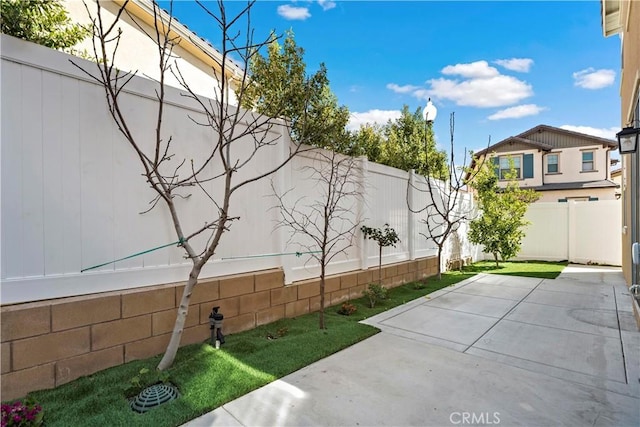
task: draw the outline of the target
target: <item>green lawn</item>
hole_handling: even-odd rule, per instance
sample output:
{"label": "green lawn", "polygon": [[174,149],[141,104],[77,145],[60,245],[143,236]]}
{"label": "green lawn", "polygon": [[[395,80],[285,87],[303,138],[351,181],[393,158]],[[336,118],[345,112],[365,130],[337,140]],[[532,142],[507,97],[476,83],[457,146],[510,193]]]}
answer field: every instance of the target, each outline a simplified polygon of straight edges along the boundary
{"label": "green lawn", "polygon": [[472,272],[519,276],[530,277],[535,277],[549,279],[555,279],[561,272],[568,263],[564,262],[523,261],[516,261],[500,262],[497,268],[494,261],[481,261],[465,268],[465,271]]}
{"label": "green lawn", "polygon": [[[503,269],[493,270],[489,264],[479,263],[462,270],[444,273],[441,281],[431,277],[424,283],[411,283],[389,290],[388,299],[371,309],[363,298],[351,301],[358,309],[352,316],[338,315],[337,306],[326,309],[326,330],[318,330],[318,314],[314,313],[291,319],[285,319],[245,332],[229,335],[221,349],[216,350],[206,343],[187,346],[180,349],[174,365],[167,373],[171,382],[179,387],[181,398],[139,415],[130,410],[126,397],[131,394],[131,379],[137,376],[146,384],[153,384],[161,378],[155,369],[160,356],[114,367],[74,381],[54,389],[29,393],[31,397],[44,407],[46,426],[176,426],[195,418],[253,390],[371,336],[379,332],[376,328],[357,322],[364,319],[468,278],[479,272],[526,275],[541,274],[545,277],[562,268],[559,264],[537,263],[505,263]],[[149,372],[139,376],[140,370],[146,368]]]}

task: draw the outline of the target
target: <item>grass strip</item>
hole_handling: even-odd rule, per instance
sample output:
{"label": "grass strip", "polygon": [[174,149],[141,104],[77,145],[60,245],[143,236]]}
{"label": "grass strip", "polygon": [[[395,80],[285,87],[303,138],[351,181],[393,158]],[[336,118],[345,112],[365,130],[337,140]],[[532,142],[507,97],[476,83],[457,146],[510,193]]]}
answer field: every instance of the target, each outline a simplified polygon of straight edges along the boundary
{"label": "grass strip", "polygon": [[470,266],[465,267],[465,271],[470,272],[495,274],[516,276],[541,278],[546,279],[555,279],[569,263],[565,261],[561,262],[527,261],[514,261],[500,262],[497,268],[494,261],[479,261]]}

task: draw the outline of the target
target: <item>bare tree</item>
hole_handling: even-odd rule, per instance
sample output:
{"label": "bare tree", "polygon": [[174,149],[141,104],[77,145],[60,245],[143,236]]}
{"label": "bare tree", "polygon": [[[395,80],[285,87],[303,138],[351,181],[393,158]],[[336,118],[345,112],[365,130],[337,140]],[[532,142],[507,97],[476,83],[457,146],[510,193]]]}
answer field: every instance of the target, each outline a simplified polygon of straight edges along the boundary
{"label": "bare tree", "polygon": [[[178,350],[189,307],[189,301],[202,269],[213,256],[221,243],[224,234],[239,217],[233,215],[232,202],[239,189],[277,172],[301,150],[301,144],[288,147],[288,153],[277,164],[267,167],[257,162],[257,154],[265,150],[282,150],[275,145],[287,143],[278,137],[283,133],[277,127],[288,126],[287,122],[240,109],[230,103],[230,90],[234,90],[239,106],[249,80],[247,74],[248,64],[261,47],[274,39],[271,35],[262,42],[254,43],[251,22],[251,11],[254,1],[249,1],[237,15],[227,17],[224,1],[218,0],[215,14],[203,2],[198,2],[204,14],[213,19],[221,35],[220,57],[210,57],[218,65],[212,69],[217,85],[214,100],[197,95],[183,76],[174,59],[173,48],[181,39],[176,34],[170,8],[167,14],[153,1],[153,31],[148,35],[157,47],[159,76],[157,83],[155,105],[155,128],[138,133],[134,132],[126,113],[123,91],[135,73],[118,70],[116,56],[123,35],[118,25],[127,10],[127,0],[120,7],[113,22],[107,23],[101,3],[97,1],[97,13],[84,4],[93,22],[92,28],[94,37],[93,53],[97,64],[97,74],[76,65],[103,87],[108,109],[117,127],[137,156],[145,179],[155,193],[148,211],[162,204],[170,216],[180,246],[191,263],[188,279],[181,298],[171,339],[157,369],[163,370],[171,366]],[[166,102],[165,79],[169,72],[178,80],[185,91],[184,95],[194,101],[202,113],[189,117],[195,124],[203,126],[211,137],[206,152],[199,153],[196,159],[178,158],[174,145],[191,141],[175,141],[163,128]],[[196,192],[212,204],[211,215],[205,222],[188,229],[187,215],[176,202],[193,194],[189,192]],[[302,108],[308,108],[310,100],[306,99]],[[297,140],[304,142],[304,132]]]}
{"label": "bare tree", "polygon": [[309,182],[315,182],[320,195],[303,196],[292,202],[288,201],[293,189],[279,195],[274,188],[274,193],[278,203],[277,208],[282,216],[277,226],[287,228],[289,232],[288,244],[296,244],[301,250],[309,254],[309,259],[317,262],[320,268],[320,302],[319,329],[326,329],[324,316],[325,298],[325,282],[327,265],[337,256],[344,253],[353,243],[360,221],[356,216],[358,202],[362,195],[362,176],[358,159],[322,149],[315,149],[310,157],[312,163],[302,168],[303,172],[309,173]]}
{"label": "bare tree", "polygon": [[[448,176],[446,181],[437,180],[431,177],[429,172],[429,162],[426,162],[425,187],[420,187],[410,181],[407,187],[407,203],[409,210],[413,213],[420,213],[425,212],[427,217],[419,222],[425,225],[425,232],[419,232],[423,237],[434,242],[437,247],[437,259],[438,263],[437,272],[438,280],[441,280],[441,258],[444,247],[449,237],[458,230],[461,224],[472,219],[475,212],[473,205],[464,199],[466,183],[474,177],[477,171],[466,171],[464,166],[456,165],[454,153],[454,132],[455,124],[454,113],[450,114],[450,151],[448,169]],[[414,207],[409,195],[412,189],[427,195],[427,203],[421,207]],[[462,165],[466,165],[467,158],[465,149],[465,154]]]}

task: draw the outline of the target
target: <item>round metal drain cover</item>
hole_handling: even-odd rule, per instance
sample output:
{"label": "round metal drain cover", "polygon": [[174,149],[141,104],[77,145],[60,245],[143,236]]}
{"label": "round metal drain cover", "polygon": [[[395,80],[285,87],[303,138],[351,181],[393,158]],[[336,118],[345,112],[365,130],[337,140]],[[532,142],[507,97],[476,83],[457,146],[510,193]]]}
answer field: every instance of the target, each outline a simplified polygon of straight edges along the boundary
{"label": "round metal drain cover", "polygon": [[139,413],[144,413],[155,407],[167,402],[174,400],[179,397],[178,389],[174,386],[170,384],[156,384],[146,388],[139,393],[130,403],[131,409]]}

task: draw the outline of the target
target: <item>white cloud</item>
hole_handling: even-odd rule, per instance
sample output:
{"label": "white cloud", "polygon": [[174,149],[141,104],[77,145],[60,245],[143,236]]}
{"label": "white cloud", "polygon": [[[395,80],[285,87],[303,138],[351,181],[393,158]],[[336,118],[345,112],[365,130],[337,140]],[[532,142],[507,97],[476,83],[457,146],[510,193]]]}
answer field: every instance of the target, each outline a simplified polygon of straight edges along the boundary
{"label": "white cloud", "polygon": [[288,20],[305,20],[311,17],[308,7],[296,7],[289,5],[280,5],[277,9],[277,13],[284,18]]}
{"label": "white cloud", "polygon": [[616,139],[616,133],[620,131],[620,127],[600,128],[596,128],[588,126],[561,125],[560,128],[563,129],[590,135],[603,138],[614,140]]}
{"label": "white cloud", "polygon": [[497,69],[488,65],[487,61],[482,60],[471,63],[451,65],[449,65],[443,68],[441,72],[446,75],[459,75],[466,78],[486,78],[500,75]]}
{"label": "white cloud", "polygon": [[519,118],[538,114],[546,108],[538,106],[534,104],[526,104],[524,105],[520,105],[501,110],[493,114],[488,117],[489,120],[500,120],[504,119]]}
{"label": "white cloud", "polygon": [[533,95],[533,91],[531,86],[525,82],[510,76],[500,75],[488,78],[473,79],[462,81],[453,80],[441,78],[427,81],[431,86],[429,93],[433,96],[454,101],[460,106],[485,107],[499,107],[514,104]]}
{"label": "white cloud", "polygon": [[419,87],[411,85],[408,85],[400,86],[394,83],[390,83],[386,85],[386,88],[391,90],[396,93],[404,94],[414,92],[420,89]]}
{"label": "white cloud", "polygon": [[592,67],[573,73],[574,85],[580,87],[587,89],[600,89],[612,85],[614,82],[616,74],[614,70],[608,69],[602,69],[596,70]]}
{"label": "white cloud", "polygon": [[347,129],[351,130],[355,130],[359,129],[361,125],[368,124],[386,124],[388,120],[394,120],[401,117],[401,112],[398,110],[381,110],[375,109],[360,113],[357,112],[351,113],[349,122],[347,125]]}
{"label": "white cloud", "polygon": [[336,7],[336,3],[334,1],[328,0],[318,0],[318,3],[322,8],[325,11],[332,9]]}
{"label": "white cloud", "polygon": [[533,64],[534,60],[527,58],[513,58],[509,59],[500,59],[493,62],[505,68],[513,71],[522,72],[529,72],[530,68]]}

